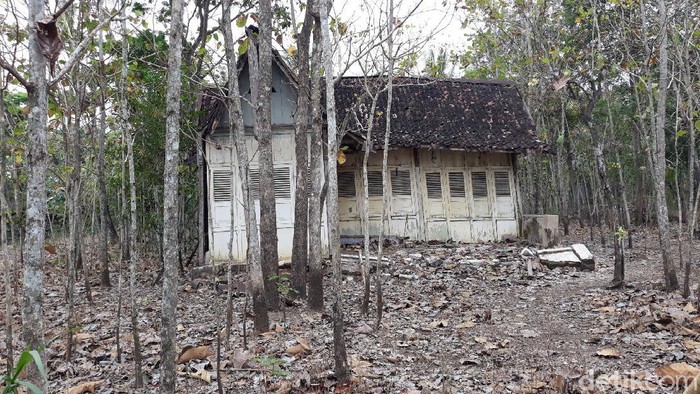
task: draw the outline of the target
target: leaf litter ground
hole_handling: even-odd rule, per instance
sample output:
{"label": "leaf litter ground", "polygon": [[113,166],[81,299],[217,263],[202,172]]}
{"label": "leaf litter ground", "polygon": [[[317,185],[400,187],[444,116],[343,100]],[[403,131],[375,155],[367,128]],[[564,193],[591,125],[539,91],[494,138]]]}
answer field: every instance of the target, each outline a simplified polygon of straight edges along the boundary
{"label": "leaf litter ground", "polygon": [[[363,284],[355,262],[347,262],[343,286],[348,356],[353,375],[351,384],[336,388],[333,377],[331,313],[314,313],[298,302],[270,316],[274,323],[268,333],[248,339],[248,349],[243,349],[241,316],[245,297],[234,297],[235,322],[229,347],[222,343],[220,375],[216,371],[217,332],[223,327],[225,306],[224,276],[181,281],[178,311],[178,343],[181,349],[178,386],[181,393],[215,393],[220,378],[225,393],[292,392],[422,393],[551,393],[672,392],[685,377],[697,375],[700,362],[700,324],[695,295],[686,301],[677,293],[664,293],[661,288],[661,265],[654,231],[640,231],[635,235],[636,247],[627,252],[627,286],[619,290],[606,289],[612,277],[611,250],[596,243],[587,243],[599,263],[595,272],[580,272],[570,268],[536,270],[533,277],[528,277],[526,264],[518,254],[524,245],[515,243],[414,245],[390,248],[388,264],[383,268],[384,310],[381,329],[374,330],[375,309],[366,317],[359,312]],[[116,360],[117,274],[112,277],[113,288],[92,287],[93,305],[85,301],[84,288],[78,286],[77,327],[73,333],[77,348],[72,363],[64,362],[67,307],[64,302],[63,265],[55,261],[47,266],[46,319],[51,392],[131,393],[157,391],[160,341],[160,288],[152,285],[152,275],[141,273],[137,295],[140,335],[143,346],[145,388],[133,390],[131,337],[125,284],[121,328],[122,363]],[[568,236],[562,244],[580,242],[587,237],[587,229]],[[4,316],[0,338],[0,363],[5,364]],[[14,333],[21,332],[19,309],[15,304]],[[343,253],[357,254],[352,248]]]}

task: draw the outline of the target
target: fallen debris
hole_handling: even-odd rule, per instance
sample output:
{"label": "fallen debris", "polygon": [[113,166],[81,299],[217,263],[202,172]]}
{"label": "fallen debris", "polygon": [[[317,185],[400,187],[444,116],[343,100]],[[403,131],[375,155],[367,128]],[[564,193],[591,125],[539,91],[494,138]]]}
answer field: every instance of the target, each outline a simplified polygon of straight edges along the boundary
{"label": "fallen debris", "polygon": [[558,267],[574,267],[581,270],[591,271],[595,270],[595,260],[592,254],[584,244],[575,244],[573,246],[553,249],[547,249],[539,250],[537,254],[541,263],[551,269]]}

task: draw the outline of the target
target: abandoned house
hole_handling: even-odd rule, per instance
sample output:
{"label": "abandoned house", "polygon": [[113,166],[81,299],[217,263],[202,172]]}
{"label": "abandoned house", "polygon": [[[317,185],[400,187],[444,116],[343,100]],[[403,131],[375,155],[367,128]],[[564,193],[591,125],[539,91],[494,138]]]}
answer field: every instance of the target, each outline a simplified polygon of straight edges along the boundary
{"label": "abandoned house", "polygon": [[[544,144],[537,139],[535,126],[515,85],[509,82],[419,78],[395,78],[389,144],[389,235],[420,240],[451,240],[461,242],[491,241],[519,235],[519,196],[515,169],[516,155],[543,150]],[[368,200],[370,234],[378,234],[383,197],[381,165],[385,126],[386,92],[379,94],[369,144],[365,144],[371,101],[364,93],[364,84],[371,80],[363,77],[343,77],[336,86],[337,115],[346,161],[338,166],[339,210],[341,235],[354,236],[362,234],[361,212],[363,200],[362,163],[365,145],[370,149],[368,164]],[[231,224],[230,203],[234,192],[234,259],[245,260],[246,242],[241,188],[236,186],[240,177],[231,171],[235,156],[229,148],[228,117],[224,102],[212,95],[203,98],[207,193],[208,247],[213,260],[227,260]],[[294,117],[296,99],[296,78],[279,54],[275,53],[273,64],[272,116],[274,171],[278,232],[279,259],[291,258],[294,215],[295,158]],[[247,63],[245,59],[240,63],[239,76],[251,169],[252,194],[257,197],[257,144],[252,132],[253,114],[249,102],[250,94]],[[327,245],[327,233],[323,231],[324,241]]]}

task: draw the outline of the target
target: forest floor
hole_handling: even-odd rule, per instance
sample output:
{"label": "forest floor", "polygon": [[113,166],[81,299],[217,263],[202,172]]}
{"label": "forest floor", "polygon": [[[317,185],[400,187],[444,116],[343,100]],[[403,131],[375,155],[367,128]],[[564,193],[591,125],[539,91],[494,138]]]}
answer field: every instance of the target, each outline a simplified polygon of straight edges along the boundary
{"label": "forest floor", "polygon": [[[562,245],[584,242],[596,257],[597,269],[591,273],[568,269],[540,269],[530,278],[519,254],[524,245],[516,243],[416,245],[389,249],[390,264],[384,270],[384,312],[380,330],[374,330],[375,309],[366,317],[359,312],[362,288],[360,276],[346,275],[343,286],[348,359],[354,375],[351,386],[335,387],[333,375],[333,346],[330,313],[312,313],[301,303],[271,315],[272,331],[248,339],[248,350],[243,350],[242,323],[235,326],[229,348],[222,344],[220,373],[217,377],[216,355],[180,364],[179,393],[215,393],[220,378],[225,393],[292,392],[420,393],[552,393],[673,392],[675,387],[663,384],[661,375],[673,378],[685,373],[698,373],[691,366],[700,364],[700,321],[695,294],[687,301],[678,293],[662,292],[662,270],[655,232],[649,228],[634,234],[635,248],[627,251],[626,287],[615,290],[607,289],[613,276],[611,248],[590,241],[588,230],[576,230],[562,240]],[[123,362],[116,361],[117,273],[112,275],[113,288],[101,288],[93,282],[92,303],[86,302],[84,287],[78,283],[76,349],[73,362],[64,362],[67,309],[64,300],[64,267],[55,254],[47,265],[45,309],[48,365],[52,392],[68,392],[124,393],[157,391],[161,287],[152,285],[155,268],[139,276],[138,300],[146,388],[133,390],[132,342],[128,319],[128,294],[125,280],[120,335]],[[189,280],[181,278],[178,311],[178,343],[180,348],[199,347],[207,356],[217,349],[217,330],[223,325],[225,293],[217,291],[212,279]],[[0,364],[5,364],[4,316],[0,318]],[[233,303],[239,323],[245,297],[236,297]],[[21,332],[19,308],[15,307],[14,332]],[[696,287],[698,275],[694,273],[691,283]]]}

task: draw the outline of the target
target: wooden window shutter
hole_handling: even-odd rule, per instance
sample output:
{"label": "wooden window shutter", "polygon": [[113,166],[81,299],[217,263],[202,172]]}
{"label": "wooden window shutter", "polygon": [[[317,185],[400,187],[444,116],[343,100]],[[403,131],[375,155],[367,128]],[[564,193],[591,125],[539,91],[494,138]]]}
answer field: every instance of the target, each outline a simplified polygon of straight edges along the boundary
{"label": "wooden window shutter", "polygon": [[411,196],[411,179],[409,170],[400,170],[396,169],[391,171],[391,182],[392,194],[395,196]]}
{"label": "wooden window shutter", "polygon": [[338,196],[342,198],[352,198],[356,197],[355,172],[338,172]]}
{"label": "wooden window shutter", "polygon": [[510,179],[508,171],[494,171],[495,188],[495,192],[497,197],[510,197],[511,193],[510,188]]}
{"label": "wooden window shutter", "polygon": [[449,180],[450,198],[466,198],[466,193],[464,177],[464,172],[449,172],[448,176]]}
{"label": "wooden window shutter", "polygon": [[249,171],[250,175],[249,182],[249,192],[253,200],[259,200],[260,196],[260,174],[259,169],[252,169],[252,167]]}
{"label": "wooden window shutter", "polygon": [[275,198],[284,199],[291,199],[291,184],[290,167],[280,167],[278,168],[274,168],[274,178],[273,178]]}
{"label": "wooden window shutter", "polygon": [[487,176],[485,171],[475,171],[471,173],[472,189],[474,198],[484,198],[488,197]]}
{"label": "wooden window shutter", "polygon": [[213,188],[214,202],[227,202],[231,200],[231,175],[232,175],[231,171],[225,170],[213,170]]}
{"label": "wooden window shutter", "polygon": [[383,177],[381,171],[368,171],[367,177],[368,185],[368,191],[369,197],[378,197],[383,196]]}
{"label": "wooden window shutter", "polygon": [[440,172],[430,172],[426,174],[426,181],[427,195],[429,199],[442,199],[441,176]]}

